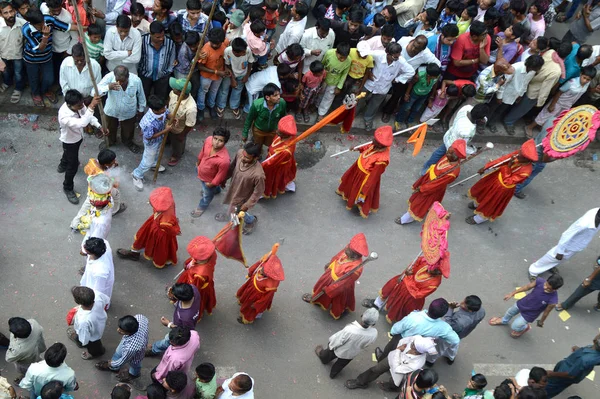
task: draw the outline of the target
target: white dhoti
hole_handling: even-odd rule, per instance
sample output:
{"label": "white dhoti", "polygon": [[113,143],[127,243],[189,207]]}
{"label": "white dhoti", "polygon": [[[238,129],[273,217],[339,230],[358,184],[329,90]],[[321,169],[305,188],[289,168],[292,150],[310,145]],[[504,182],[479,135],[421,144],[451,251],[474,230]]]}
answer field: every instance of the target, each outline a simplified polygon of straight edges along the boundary
{"label": "white dhoti", "polygon": [[529,267],[529,273],[533,276],[537,276],[551,269],[560,265],[564,261],[568,259],[573,256],[576,252],[571,251],[567,250],[564,251],[562,260],[556,259],[557,251],[558,246],[555,246]]}

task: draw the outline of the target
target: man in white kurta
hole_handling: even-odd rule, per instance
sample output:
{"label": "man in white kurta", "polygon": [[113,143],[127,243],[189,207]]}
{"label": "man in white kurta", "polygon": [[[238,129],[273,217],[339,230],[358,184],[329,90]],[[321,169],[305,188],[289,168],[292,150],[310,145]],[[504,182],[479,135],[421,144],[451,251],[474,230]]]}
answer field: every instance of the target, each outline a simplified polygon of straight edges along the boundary
{"label": "man in white kurta", "polygon": [[87,255],[87,260],[84,273],[80,281],[80,285],[93,289],[106,295],[109,299],[106,309],[108,309],[112,295],[114,280],[114,266],[112,252],[110,245],[107,240],[92,237],[84,243],[84,251]]}
{"label": "man in white kurta", "polygon": [[[80,347],[86,347],[88,351],[83,353],[82,357],[86,360],[102,355],[105,351],[101,341],[102,336],[106,325],[107,315],[105,308],[109,301],[109,297],[98,291],[93,291],[93,296],[85,295],[86,300],[91,298],[91,305],[82,303],[75,314],[73,322],[73,327],[67,329],[67,336]],[[81,292],[81,290],[91,290],[87,287],[74,287],[72,291],[75,297],[77,292]]]}
{"label": "man in white kurta", "polygon": [[539,259],[529,267],[530,278],[534,279],[540,274],[560,265],[565,260],[569,259],[578,252],[584,250],[598,232],[600,223],[600,208],[593,208],[588,211],[580,218],[576,221],[562,234],[558,244],[548,251],[544,256]]}

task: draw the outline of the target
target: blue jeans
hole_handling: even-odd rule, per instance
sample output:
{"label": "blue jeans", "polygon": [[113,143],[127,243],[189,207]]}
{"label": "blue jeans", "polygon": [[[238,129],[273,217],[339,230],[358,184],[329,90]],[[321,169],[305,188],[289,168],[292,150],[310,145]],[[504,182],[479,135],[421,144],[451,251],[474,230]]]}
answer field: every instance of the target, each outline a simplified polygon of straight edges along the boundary
{"label": "blue jeans", "polygon": [[160,149],[161,143],[160,141],[151,145],[144,142],[144,149],[141,161],[137,168],[133,172],[133,176],[139,179],[143,179],[145,173],[151,169],[151,167],[155,166],[157,161]]}
{"label": "blue jeans", "polygon": [[[424,103],[428,97],[428,95],[420,96],[422,95],[416,95],[414,92],[410,94],[410,98],[408,102],[403,103],[395,118],[396,122],[402,123],[403,122],[411,123],[415,120],[419,113]],[[407,113],[408,115],[408,119],[406,119]]]}
{"label": "blue jeans", "polygon": [[540,162],[537,162],[533,163],[533,169],[529,177],[522,183],[517,185],[516,188],[516,193],[520,193],[526,186],[530,184],[533,179],[545,168],[546,164],[547,163]]}
{"label": "blue jeans", "polygon": [[268,57],[270,53],[270,49],[265,55],[261,56],[255,56],[257,60],[257,64],[259,65],[263,65],[267,64],[268,60]]}
{"label": "blue jeans", "polygon": [[165,336],[165,338],[157,341],[152,344],[152,352],[156,354],[160,354],[166,351],[167,349],[170,345],[169,339],[169,335],[168,332]]}
{"label": "blue jeans", "polygon": [[[237,85],[235,88],[231,88],[231,94],[229,97],[229,105],[232,110],[238,109],[240,106],[242,92],[245,86],[242,82],[244,76],[240,76],[235,78]],[[222,81],[217,98],[217,103],[226,104],[228,95],[229,95],[229,90],[231,86],[231,80],[228,78],[226,78]]]}
{"label": "blue jeans", "polygon": [[[215,107],[215,102],[217,98],[217,96],[222,81],[222,77],[216,80],[212,80],[201,76],[200,79],[200,87],[198,91],[197,98],[197,109],[203,111],[207,106],[211,108]],[[225,108],[226,103],[217,103],[216,106],[219,108]]]}
{"label": "blue jeans", "polygon": [[3,83],[9,86],[13,84],[13,74],[14,76],[15,86],[15,90],[23,91],[25,86],[24,75],[24,62],[22,59],[16,60],[9,60],[3,59],[6,66],[3,76]]}
{"label": "blue jeans", "polygon": [[567,13],[566,12],[566,16],[567,20],[573,17],[573,16],[579,7],[581,0],[573,0]]}
{"label": "blue jeans", "polygon": [[[130,374],[134,376],[139,376],[141,373],[141,367],[142,369],[141,363],[136,363],[130,362],[129,365],[129,374]],[[122,341],[121,341],[116,349],[114,354],[112,357],[111,362],[115,362],[122,358],[123,355],[122,350],[123,350],[122,345]],[[112,369],[116,371],[118,370],[114,369]]]}
{"label": "blue jeans", "polygon": [[254,100],[258,99],[262,95],[262,91],[259,91],[259,92],[252,94],[248,92],[247,101],[245,106],[244,107],[243,111],[246,113],[248,113],[251,105]]}
{"label": "blue jeans", "polygon": [[212,187],[208,187],[205,182],[201,181],[202,187],[202,197],[197,207],[202,210],[206,210],[213,199],[215,195],[219,194],[221,191],[221,187],[219,186]]}
{"label": "blue jeans", "polygon": [[527,327],[528,323],[523,317],[520,313],[519,309],[515,303],[508,309],[502,319],[502,324],[508,324],[513,317],[517,316],[513,322],[512,321],[511,327],[513,331],[520,332],[524,331]]}
{"label": "blue jeans", "polygon": [[54,81],[52,58],[50,60],[43,63],[32,63],[24,62],[26,69],[32,95],[39,96],[48,92]]}
{"label": "blue jeans", "polygon": [[421,171],[421,175],[424,175],[427,171],[431,165],[435,164],[446,154],[447,150],[445,144],[442,143],[432,154],[428,161],[426,162],[425,163]]}
{"label": "blue jeans", "polygon": [[511,109],[504,119],[504,123],[509,126],[513,126],[516,122],[528,113],[537,103],[537,99],[531,99],[524,95],[519,103],[513,105]]}

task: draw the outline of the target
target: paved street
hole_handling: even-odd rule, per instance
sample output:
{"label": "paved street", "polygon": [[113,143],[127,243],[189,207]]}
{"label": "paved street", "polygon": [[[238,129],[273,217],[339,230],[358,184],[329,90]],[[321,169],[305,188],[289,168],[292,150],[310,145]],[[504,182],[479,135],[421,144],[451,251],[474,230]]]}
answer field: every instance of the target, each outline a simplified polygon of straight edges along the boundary
{"label": "paved street", "polygon": [[[332,133],[318,135],[298,147],[298,193],[259,203],[255,211],[260,220],[256,233],[244,238],[244,249],[251,264],[278,242],[282,242],[279,254],[287,275],[275,297],[273,310],[251,326],[237,324],[238,307],[234,295],[246,275],[241,264],[219,257],[215,276],[218,305],[213,315],[197,325],[203,342],[194,365],[207,360],[218,366],[219,377],[227,377],[236,371],[246,371],[256,380],[256,398],[357,398],[361,397],[390,398],[374,385],[366,391],[347,391],[342,383],[373,365],[370,352],[361,354],[333,382],[328,379],[329,368],[322,366],[312,351],[317,344],[325,344],[328,336],[359,316],[362,308],[336,322],[324,312],[299,300],[302,293],[309,291],[322,271],[322,266],[358,232],[365,232],[371,250],[379,253],[381,259],[368,265],[356,288],[357,300],[374,295],[386,280],[401,271],[418,254],[420,225],[398,226],[392,220],[405,211],[409,190],[423,162],[440,142],[427,142],[421,153],[414,159],[403,138],[395,140],[390,165],[382,179],[381,211],[365,220],[345,210],[344,204],[334,192],[340,175],[356,160],[356,152],[330,159],[332,153],[370,138]],[[55,172],[61,154],[56,119],[41,116],[34,131],[31,124],[2,116],[0,143],[0,252],[1,332],[7,333],[6,320],[12,316],[35,317],[44,328],[47,345],[60,340],[68,346],[67,363],[75,369],[81,388],[76,398],[106,398],[116,381],[112,374],[96,372],[92,361],[81,360],[80,351],[66,337],[65,315],[73,305],[69,287],[79,283],[78,269],[84,262],[78,251],[82,236],[70,233],[69,222],[79,208],[68,203],[62,191],[62,176]],[[488,316],[501,315],[509,305],[501,299],[508,292],[527,282],[526,267],[556,243],[562,231],[591,207],[598,206],[595,165],[591,152],[584,157],[551,163],[528,189],[526,200],[514,199],[501,219],[491,224],[468,226],[463,219],[468,216],[466,186],[449,189],[444,204],[453,214],[449,236],[452,268],[451,276],[430,299],[441,296],[456,301],[471,293],[481,296]],[[172,309],[163,293],[181,267],[188,241],[196,235],[214,236],[222,225],[212,219],[215,213],[224,209],[219,196],[201,218],[192,220],[189,214],[199,200],[200,186],[195,176],[195,157],[208,130],[191,133],[183,162],[159,176],[158,184],[173,188],[181,228],[179,264],[159,271],[146,261],[136,263],[115,258],[116,280],[108,324],[103,339],[108,357],[120,338],[116,331],[116,319],[126,314],[144,313],[150,320],[151,341],[163,337],[166,329],[160,325],[160,316],[171,317]],[[553,311],[543,329],[535,327],[518,341],[510,338],[508,328],[488,326],[487,319],[461,345],[456,363],[450,367],[442,361],[435,365],[442,383],[454,392],[462,391],[473,368],[485,370],[492,388],[521,365],[552,365],[569,354],[572,345],[587,345],[598,332],[598,314],[592,310],[596,295],[590,295],[569,311],[572,317],[563,323]],[[126,212],[114,218],[109,240],[113,249],[130,246],[135,232],[152,211],[146,200],[153,186],[148,180],[144,192],[135,192],[129,175],[141,159],[121,146],[115,147],[122,170],[122,198],[129,206]],[[567,284],[558,292],[562,300],[589,274],[600,249],[597,239],[590,246],[563,266],[561,272]],[[578,394],[585,398],[595,398],[599,383],[586,379],[560,397]],[[86,138],[79,157],[82,164],[97,154],[97,139]],[[236,124],[228,148],[231,155],[239,148],[241,129]],[[382,317],[378,326],[378,345],[385,345],[389,326]],[[462,177],[472,174],[484,163],[483,156],[463,168]],[[499,145],[484,157],[491,158],[515,149],[516,145]],[[85,196],[85,177],[80,168],[74,185]],[[0,364],[3,375],[12,380],[16,372],[4,362],[2,354]],[[158,363],[157,358],[143,361],[146,372]],[[313,148],[314,139],[322,140],[321,151]]]}

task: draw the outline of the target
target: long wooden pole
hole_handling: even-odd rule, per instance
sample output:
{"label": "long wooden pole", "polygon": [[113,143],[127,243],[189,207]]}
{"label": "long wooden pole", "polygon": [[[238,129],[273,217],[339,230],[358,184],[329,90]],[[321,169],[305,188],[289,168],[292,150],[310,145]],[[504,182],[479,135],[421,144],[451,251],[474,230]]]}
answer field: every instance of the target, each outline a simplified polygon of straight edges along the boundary
{"label": "long wooden pole", "polygon": [[[201,37],[197,50],[193,60],[184,85],[172,114],[173,115],[170,123],[171,127],[175,122],[177,113],[186,91],[187,87],[194,72],[203,47],[206,36],[216,8],[217,1],[215,0],[213,3],[208,19]],[[153,182],[156,182],[164,150],[169,132],[164,135],[161,145],[153,177]]]}
{"label": "long wooden pole", "polygon": [[[77,24],[78,33],[82,42],[84,51],[85,59],[88,70],[93,86],[95,92],[94,97],[95,95],[99,96],[100,95],[91,63],[89,53],[87,47],[85,43],[85,38],[77,4],[76,0],[70,0],[75,13]],[[97,106],[101,119],[102,128],[107,129],[107,125],[108,126],[102,103],[100,101]],[[109,147],[109,140],[107,135],[104,135],[104,142],[107,148]]]}

